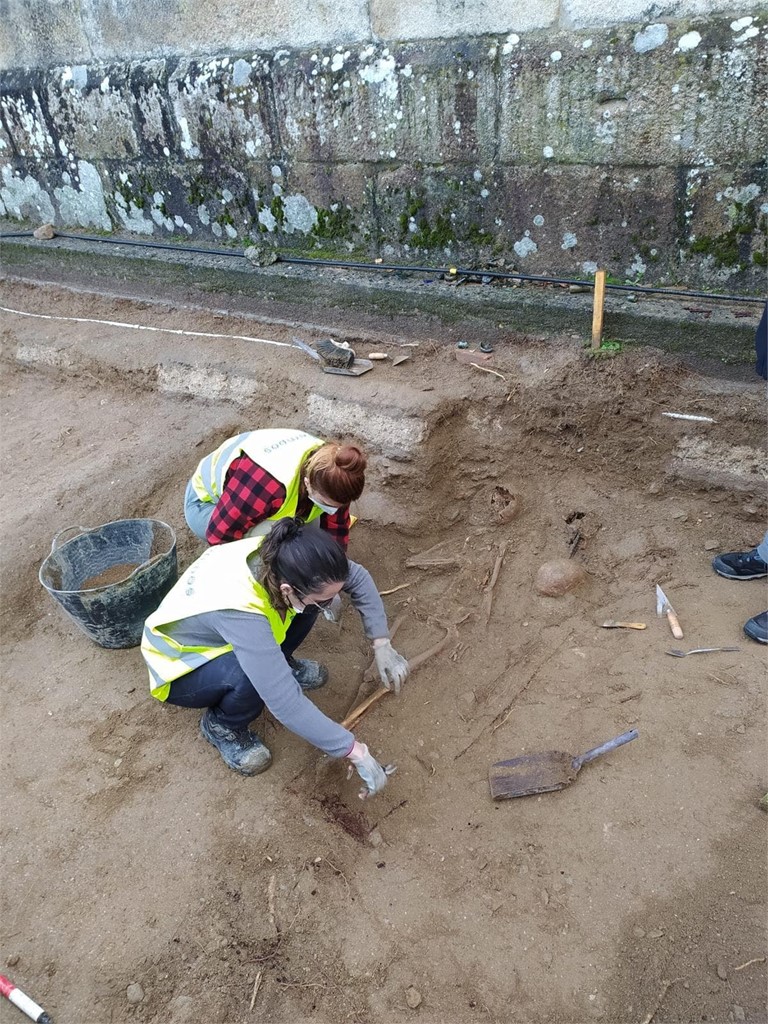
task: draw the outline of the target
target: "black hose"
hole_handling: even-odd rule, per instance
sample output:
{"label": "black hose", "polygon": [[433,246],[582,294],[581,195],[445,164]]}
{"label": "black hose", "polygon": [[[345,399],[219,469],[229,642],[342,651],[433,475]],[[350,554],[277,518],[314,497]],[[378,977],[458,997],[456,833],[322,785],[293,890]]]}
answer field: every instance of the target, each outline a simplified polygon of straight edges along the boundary
{"label": "black hose", "polygon": [[[277,261],[282,263],[355,270],[396,272],[444,275],[453,271],[457,277],[462,276],[562,285],[570,285],[592,288],[595,282],[576,279],[567,279],[500,271],[470,269],[455,267],[436,267],[314,259],[309,257],[293,257],[278,254]],[[87,236],[56,231],[56,237],[82,241],[116,245],[123,245],[193,254],[248,258],[240,251],[205,248],[157,242]],[[606,283],[606,290],[633,292],[719,301],[755,303],[766,303],[766,298],[680,290],[628,284],[621,285]],[[33,231],[0,234],[0,243],[5,238],[33,237]]]}

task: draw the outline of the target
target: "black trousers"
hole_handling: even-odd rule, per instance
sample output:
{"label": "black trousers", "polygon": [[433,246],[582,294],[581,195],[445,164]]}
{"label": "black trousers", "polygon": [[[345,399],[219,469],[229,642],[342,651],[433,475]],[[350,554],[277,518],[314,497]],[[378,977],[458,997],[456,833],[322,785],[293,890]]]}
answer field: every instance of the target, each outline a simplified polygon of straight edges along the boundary
{"label": "black trousers", "polygon": [[[260,715],[265,705],[263,700],[241,668],[234,653],[230,652],[210,661],[172,683],[167,703],[179,706],[197,708],[211,708],[220,722],[233,730],[244,728]],[[315,606],[294,617],[281,648],[288,661],[296,650],[310,632],[317,618],[319,611]]]}

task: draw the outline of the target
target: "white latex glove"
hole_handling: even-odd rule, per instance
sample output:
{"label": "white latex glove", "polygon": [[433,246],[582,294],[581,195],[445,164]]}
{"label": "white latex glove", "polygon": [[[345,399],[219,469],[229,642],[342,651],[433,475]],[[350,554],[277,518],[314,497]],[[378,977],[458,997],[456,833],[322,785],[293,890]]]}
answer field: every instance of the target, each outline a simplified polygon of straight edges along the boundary
{"label": "white latex glove", "polygon": [[353,763],[349,766],[348,777],[350,779],[354,767],[364,784],[358,794],[360,799],[366,799],[380,792],[387,783],[388,776],[396,770],[394,765],[382,766],[373,756],[366,745],[355,741],[351,750],[346,756]]}
{"label": "white latex glove", "polygon": [[388,639],[377,643],[374,647],[374,658],[381,682],[386,689],[394,691],[395,695],[399,695],[402,683],[406,680],[409,674],[409,666],[407,660],[392,647],[391,643]]}

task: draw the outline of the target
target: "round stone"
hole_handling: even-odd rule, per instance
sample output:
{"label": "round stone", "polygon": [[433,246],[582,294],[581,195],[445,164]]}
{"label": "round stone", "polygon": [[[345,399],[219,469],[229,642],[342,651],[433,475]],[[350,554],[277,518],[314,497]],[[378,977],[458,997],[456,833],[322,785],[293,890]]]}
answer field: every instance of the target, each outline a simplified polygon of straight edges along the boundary
{"label": "round stone", "polygon": [[418,990],[414,986],[410,986],[406,991],[405,995],[407,1006],[411,1009],[417,1009],[420,1005],[422,1001],[422,997]]}
{"label": "round stone", "polygon": [[144,998],[145,993],[141,985],[136,982],[132,982],[127,986],[126,993],[126,997],[129,1004],[139,1004]]}

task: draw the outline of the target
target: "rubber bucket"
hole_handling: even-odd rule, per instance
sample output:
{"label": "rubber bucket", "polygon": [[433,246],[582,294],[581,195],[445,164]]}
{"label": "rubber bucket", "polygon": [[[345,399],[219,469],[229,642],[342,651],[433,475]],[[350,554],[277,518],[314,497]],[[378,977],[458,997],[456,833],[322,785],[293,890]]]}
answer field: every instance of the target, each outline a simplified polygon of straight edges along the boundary
{"label": "rubber bucket", "polygon": [[[104,648],[115,649],[134,647],[140,643],[145,620],[159,605],[178,577],[175,531],[165,522],[152,519],[123,519],[95,528],[67,527],[54,537],[50,553],[39,569],[40,582],[80,629],[92,640]],[[61,538],[75,530],[79,534],[65,541]],[[120,579],[120,567],[125,567],[126,575]]]}

